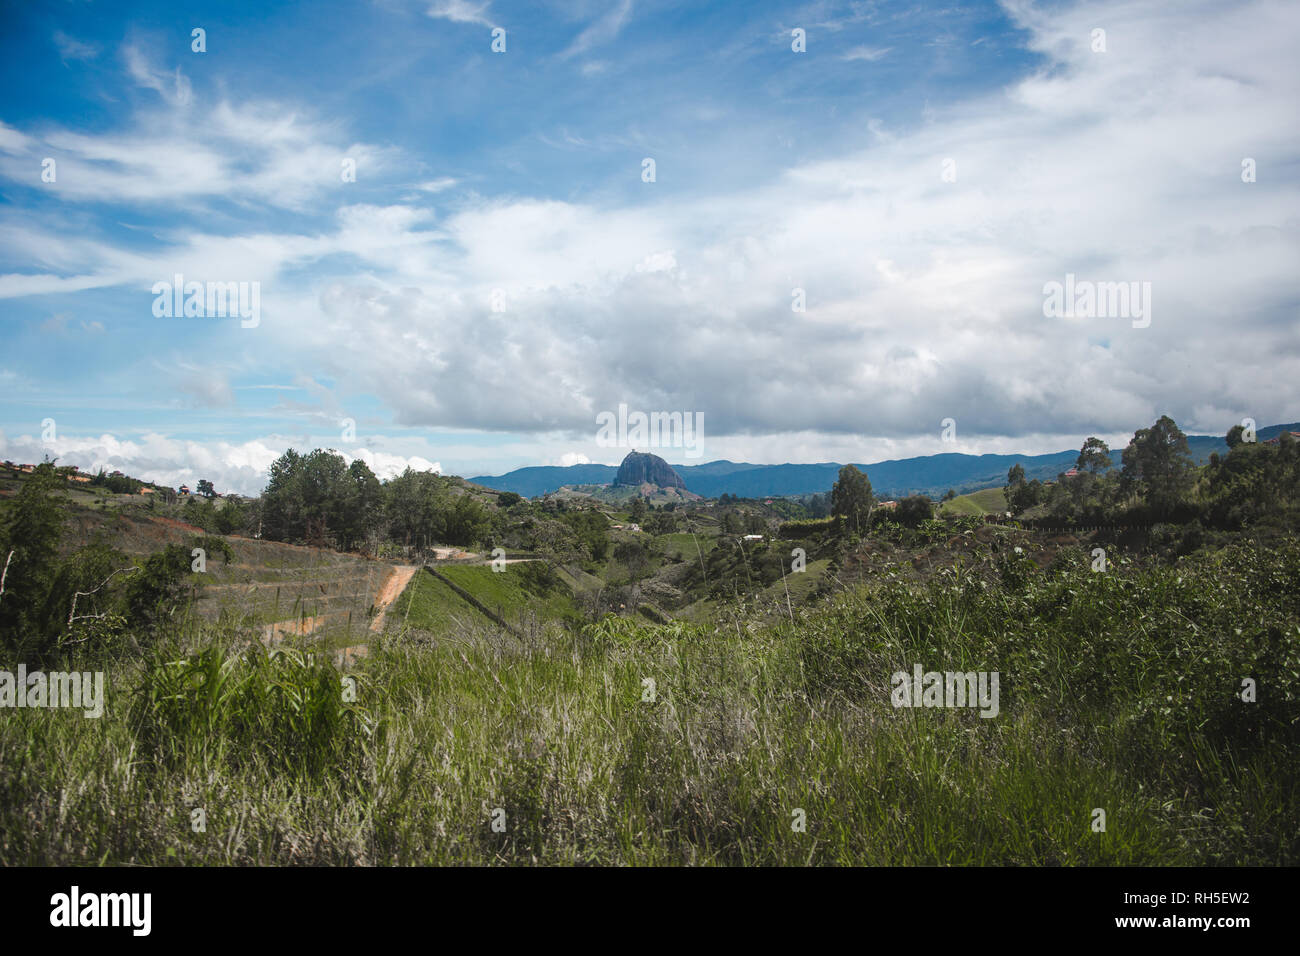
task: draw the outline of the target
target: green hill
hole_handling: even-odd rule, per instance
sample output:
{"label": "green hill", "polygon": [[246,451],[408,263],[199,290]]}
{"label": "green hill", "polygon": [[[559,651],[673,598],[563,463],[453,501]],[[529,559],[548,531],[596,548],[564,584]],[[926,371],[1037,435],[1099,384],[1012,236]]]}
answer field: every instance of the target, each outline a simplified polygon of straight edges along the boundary
{"label": "green hill", "polygon": [[941,514],[950,515],[972,515],[979,516],[991,513],[1001,513],[1007,511],[1007,504],[1002,488],[989,488],[956,497],[942,505]]}

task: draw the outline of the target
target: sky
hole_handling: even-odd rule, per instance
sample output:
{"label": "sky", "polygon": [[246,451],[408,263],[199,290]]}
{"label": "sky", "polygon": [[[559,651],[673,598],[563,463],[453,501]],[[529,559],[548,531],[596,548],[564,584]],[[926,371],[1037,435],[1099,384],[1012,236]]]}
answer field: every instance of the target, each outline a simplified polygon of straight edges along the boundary
{"label": "sky", "polygon": [[[1263,425],[1300,420],[1300,4],[1273,2],[740,3],[420,1],[0,3],[0,458],[114,469],[173,486],[207,477],[219,489],[255,494],[283,450],[331,447],[389,477],[408,466],[474,477],[527,465],[618,462],[628,450],[598,440],[602,411],[682,412],[703,422],[699,449],[651,448],[670,461],[864,462],[945,452],[1041,453],[1079,447],[1089,434],[1117,443],[1167,413],[1189,433],[1219,434],[1248,417]],[[1049,314],[1047,287],[1130,282],[1146,313]],[[245,283],[248,316],[167,314],[175,275],[188,284]]]}

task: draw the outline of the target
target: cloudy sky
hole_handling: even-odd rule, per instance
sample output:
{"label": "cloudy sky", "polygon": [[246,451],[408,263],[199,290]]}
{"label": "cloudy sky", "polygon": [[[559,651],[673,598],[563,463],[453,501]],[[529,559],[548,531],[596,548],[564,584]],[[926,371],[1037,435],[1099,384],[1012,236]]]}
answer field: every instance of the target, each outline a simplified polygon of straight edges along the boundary
{"label": "cloudy sky", "polygon": [[[334,447],[388,475],[409,465],[471,476],[530,465],[619,460],[626,449],[598,445],[596,415],[619,408],[703,414],[703,457],[662,448],[669,461],[870,461],[945,451],[1040,452],[1076,447],[1091,433],[1116,441],[1167,413],[1190,432],[1220,434],[1247,416],[1262,425],[1300,420],[1300,5],[1277,2],[736,3],[454,0],[193,4],[178,0],[121,5],[68,2],[4,6],[0,75],[0,458],[111,467],[171,484],[208,477],[222,490],[259,491],[268,465],[284,448]],[[157,316],[155,287],[179,274],[189,281],[258,283],[258,319]],[[1150,283],[1150,319],[1045,315],[1045,284],[1077,281]],[[954,420],[956,443],[943,442],[943,420]]]}

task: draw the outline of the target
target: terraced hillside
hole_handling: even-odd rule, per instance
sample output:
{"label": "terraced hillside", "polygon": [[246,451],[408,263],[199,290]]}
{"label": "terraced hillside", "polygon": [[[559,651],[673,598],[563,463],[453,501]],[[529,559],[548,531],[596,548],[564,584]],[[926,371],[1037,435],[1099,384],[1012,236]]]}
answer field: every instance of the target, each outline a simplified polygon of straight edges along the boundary
{"label": "terraced hillside", "polygon": [[[398,565],[353,554],[229,535],[222,537],[231,550],[229,561],[214,548],[207,554],[202,586],[195,589],[197,614],[207,619],[229,621],[260,633],[263,638],[278,640],[295,635],[312,635],[332,643],[349,643],[370,631],[376,614],[403,589],[393,587],[391,579],[401,574]],[[76,549],[99,537],[133,558],[148,556],[170,544],[193,545],[204,530],[174,519],[135,514],[74,509],[67,525],[66,549]]]}

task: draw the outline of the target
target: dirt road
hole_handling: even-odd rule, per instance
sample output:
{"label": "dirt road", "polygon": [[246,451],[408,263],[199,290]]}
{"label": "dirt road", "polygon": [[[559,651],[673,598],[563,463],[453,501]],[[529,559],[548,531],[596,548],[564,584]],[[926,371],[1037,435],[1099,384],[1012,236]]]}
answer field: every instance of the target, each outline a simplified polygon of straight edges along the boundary
{"label": "dirt road", "polygon": [[417,570],[418,566],[398,566],[393,568],[381,587],[374,605],[377,613],[370,626],[371,632],[380,632],[383,628],[388,608],[404,590]]}

